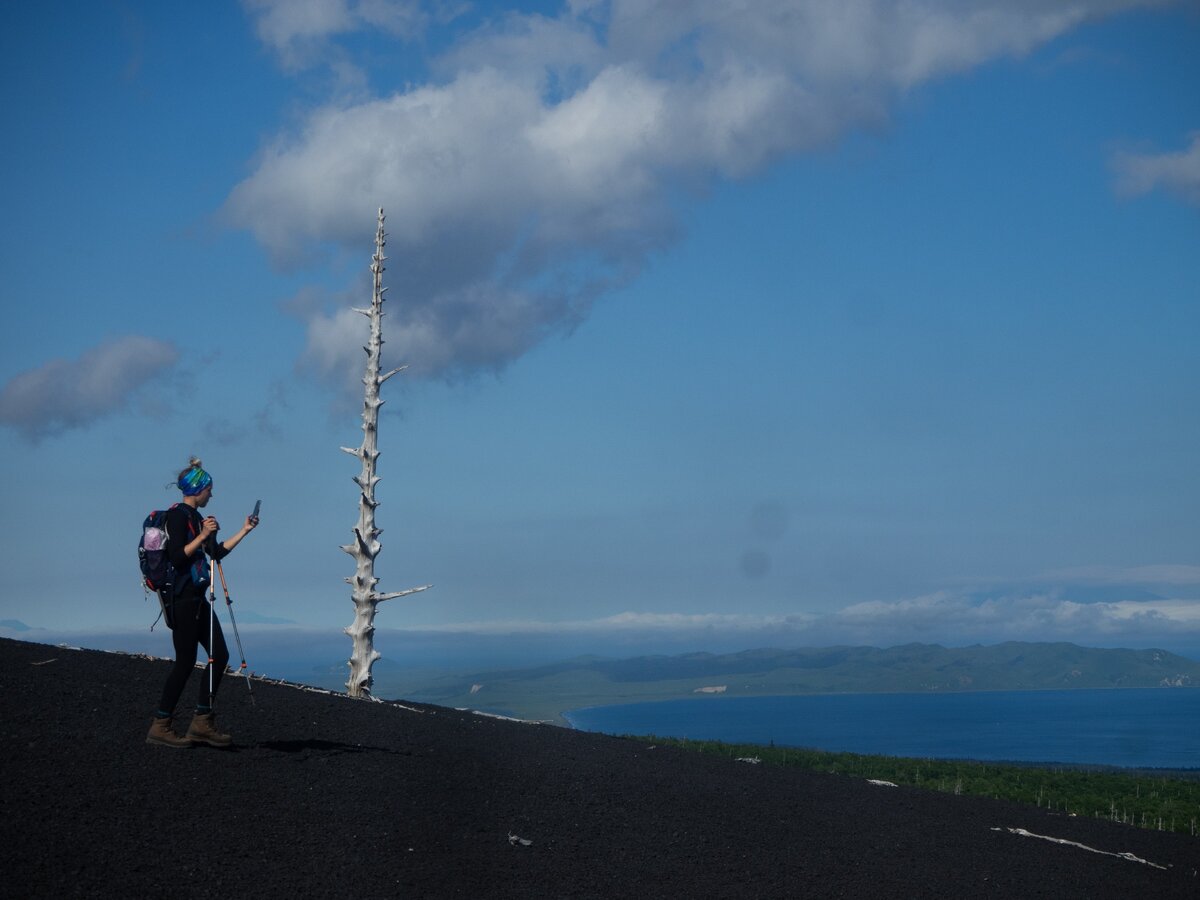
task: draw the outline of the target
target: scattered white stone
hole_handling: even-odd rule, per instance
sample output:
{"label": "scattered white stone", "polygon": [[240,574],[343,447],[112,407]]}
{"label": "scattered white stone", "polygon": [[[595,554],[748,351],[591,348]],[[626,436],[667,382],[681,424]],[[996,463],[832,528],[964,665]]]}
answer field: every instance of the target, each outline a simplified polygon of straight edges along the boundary
{"label": "scattered white stone", "polygon": [[1153,863],[1128,852],[1112,852],[1096,849],[1080,843],[1061,838],[1037,834],[1022,828],[1007,828],[993,827],[992,831],[1006,831],[1016,835],[1040,839],[1085,850],[1097,854],[1111,856],[1146,865],[1159,869],[1165,870],[1169,867]]}
{"label": "scattered white stone", "polygon": [[528,720],[466,708],[456,708],[458,711],[469,712],[474,715],[486,718],[532,725],[539,725],[544,723],[540,721]]}
{"label": "scattered white stone", "polygon": [[391,701],[388,705],[407,711],[420,714],[425,714],[425,710],[420,709],[402,704],[402,703]]}
{"label": "scattered white stone", "polygon": [[895,787],[899,786],[895,783],[884,780],[872,779],[868,779],[868,783],[873,785],[882,786]]}

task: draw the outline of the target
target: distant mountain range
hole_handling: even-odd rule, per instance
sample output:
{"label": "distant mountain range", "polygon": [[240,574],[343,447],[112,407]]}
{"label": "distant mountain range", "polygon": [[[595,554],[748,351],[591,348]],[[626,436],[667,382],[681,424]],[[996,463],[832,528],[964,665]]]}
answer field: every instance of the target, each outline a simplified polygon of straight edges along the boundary
{"label": "distant mountain range", "polygon": [[1148,687],[1200,688],[1200,663],[1162,650],[1096,649],[1065,643],[1011,643],[950,649],[939,645],[911,644],[891,648],[851,647],[752,650],[728,654],[699,653],[613,660],[588,657],[525,669],[487,671],[422,680],[415,676],[376,670],[376,696],[399,697],[530,718],[562,721],[559,714],[580,707],[711,696],[758,696],[821,693],[940,692]]}

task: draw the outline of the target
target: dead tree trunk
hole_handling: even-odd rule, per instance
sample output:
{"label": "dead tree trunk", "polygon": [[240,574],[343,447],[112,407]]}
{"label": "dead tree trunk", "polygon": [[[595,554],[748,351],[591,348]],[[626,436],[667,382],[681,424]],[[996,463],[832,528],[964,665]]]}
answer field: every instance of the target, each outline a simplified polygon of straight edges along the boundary
{"label": "dead tree trunk", "polygon": [[353,623],[343,631],[352,637],[353,647],[347,689],[350,696],[370,698],[372,684],[371,667],[381,654],[373,648],[374,618],[377,606],[380,602],[425,590],[429,585],[391,593],[380,593],[375,590],[379,580],[374,574],[374,562],[382,547],[377,538],[383,531],[376,527],[375,511],[379,504],[375,497],[375,487],[380,479],[377,475],[379,410],[385,401],[380,398],[380,387],[387,379],[401,371],[403,367],[381,374],[383,295],[386,290],[382,285],[385,239],[383,210],[379,208],[375,252],[372,258],[373,293],[371,309],[354,309],[370,320],[370,337],[366,347],[367,361],[363,382],[365,387],[362,417],[363,443],[358,449],[342,447],[343,451],[359,458],[362,465],[361,473],[353,479],[360,488],[359,515],[354,531],[355,541],[341,548],[356,559],[356,574],[345,579],[351,584],[355,615]]}

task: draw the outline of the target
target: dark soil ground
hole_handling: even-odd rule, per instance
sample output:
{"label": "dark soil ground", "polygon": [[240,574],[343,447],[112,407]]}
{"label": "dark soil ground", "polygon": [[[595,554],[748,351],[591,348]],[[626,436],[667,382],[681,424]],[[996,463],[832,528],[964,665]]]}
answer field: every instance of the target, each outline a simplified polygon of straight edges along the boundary
{"label": "dark soil ground", "polygon": [[[0,642],[0,743],[3,791],[1,895],[6,897],[473,898],[661,897],[682,898],[927,897],[1200,898],[1200,839],[1054,814],[1028,807],[753,764],[549,726],[524,724],[434,706],[364,702],[256,681],[252,706],[243,680],[229,677],[222,687],[218,723],[236,737],[234,749],[172,749],[143,743],[169,662],[4,640]],[[1014,828],[1071,843],[1025,836]],[[199,671],[184,694],[190,702]]]}

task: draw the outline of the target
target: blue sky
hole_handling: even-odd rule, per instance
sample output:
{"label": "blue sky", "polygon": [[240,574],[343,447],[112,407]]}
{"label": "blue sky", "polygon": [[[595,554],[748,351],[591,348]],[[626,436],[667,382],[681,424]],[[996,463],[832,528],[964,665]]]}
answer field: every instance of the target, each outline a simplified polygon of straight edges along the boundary
{"label": "blue sky", "polygon": [[345,544],[356,519],[356,462],[337,448],[357,445],[365,320],[376,208],[388,215],[386,363],[411,367],[384,387],[381,590],[433,583],[433,590],[379,607],[380,628],[565,651],[725,648],[796,644],[1055,640],[1200,651],[1200,91],[1200,15],[1195,4],[1121,2],[761,2],[749,4],[590,2],[511,4],[254,0],[194,5],[115,2],[8,5],[0,12],[6,140],[0,144],[5,324],[0,372],[0,497],[5,519],[0,615],[44,633],[143,633],[151,617],[132,562],[140,518],[179,496],[164,487],[194,452],[215,476],[214,511],[227,534],[261,497],[264,524],[225,564],[241,620],[280,619],[333,635],[352,620]]}

